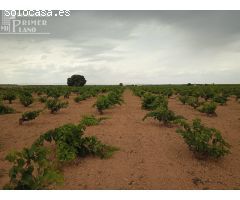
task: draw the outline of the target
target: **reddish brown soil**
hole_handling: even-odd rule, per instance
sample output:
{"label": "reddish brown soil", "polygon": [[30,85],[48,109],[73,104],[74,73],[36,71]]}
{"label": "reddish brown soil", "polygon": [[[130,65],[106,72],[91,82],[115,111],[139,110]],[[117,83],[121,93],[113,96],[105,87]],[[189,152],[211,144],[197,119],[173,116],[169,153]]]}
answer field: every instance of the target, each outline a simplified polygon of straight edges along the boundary
{"label": "reddish brown soil", "polygon": [[[63,186],[56,187],[59,189],[229,189],[240,188],[240,140],[239,136],[240,128],[240,105],[233,100],[229,101],[227,106],[219,106],[217,110],[217,117],[208,117],[189,107],[182,104],[173,98],[169,99],[169,107],[175,112],[184,116],[190,120],[196,117],[201,118],[205,125],[219,129],[222,132],[223,136],[232,146],[231,150],[232,154],[226,156],[218,161],[208,160],[197,160],[189,150],[181,137],[175,132],[176,127],[167,128],[161,125],[157,122],[149,119],[143,122],[142,119],[147,112],[141,109],[141,102],[139,98],[132,95],[131,91],[127,90],[123,94],[125,103],[121,106],[117,106],[104,112],[104,116],[111,117],[98,126],[89,127],[86,132],[87,135],[95,135],[104,142],[121,148],[110,159],[102,159],[91,157],[80,159],[75,163],[64,167],[64,173],[65,181]],[[12,149],[20,149],[25,146],[29,146],[38,136],[48,130],[66,123],[76,123],[80,121],[82,115],[89,113],[99,115],[92,106],[95,100],[94,98],[84,101],[79,104],[73,102],[71,96],[70,106],[55,115],[50,115],[47,110],[37,119],[22,126],[18,126],[18,119],[21,113],[0,116],[0,140],[1,144],[0,155],[0,169],[3,169],[0,175],[0,187],[8,181],[7,172],[10,166],[3,158]],[[26,110],[18,102],[12,105],[19,111]],[[35,109],[43,107],[43,104],[36,103],[31,107]]]}

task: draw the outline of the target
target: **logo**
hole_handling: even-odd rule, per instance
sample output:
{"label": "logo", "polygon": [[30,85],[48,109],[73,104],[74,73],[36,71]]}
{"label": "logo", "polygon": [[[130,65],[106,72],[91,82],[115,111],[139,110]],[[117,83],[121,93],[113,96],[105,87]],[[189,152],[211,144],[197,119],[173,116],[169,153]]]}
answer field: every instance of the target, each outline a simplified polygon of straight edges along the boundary
{"label": "logo", "polygon": [[62,11],[36,10],[4,10],[0,11],[0,34],[50,34],[48,30],[48,21],[49,17],[55,17],[70,16],[70,11]]}

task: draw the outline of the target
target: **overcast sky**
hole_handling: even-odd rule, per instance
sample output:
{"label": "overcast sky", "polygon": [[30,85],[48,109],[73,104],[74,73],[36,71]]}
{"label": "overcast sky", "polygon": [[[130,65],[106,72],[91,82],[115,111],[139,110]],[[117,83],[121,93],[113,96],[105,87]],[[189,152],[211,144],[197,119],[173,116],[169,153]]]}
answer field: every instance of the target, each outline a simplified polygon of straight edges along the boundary
{"label": "overcast sky", "polygon": [[145,84],[188,83],[240,83],[240,11],[72,11],[70,17],[53,17],[49,19],[47,28],[51,35],[0,35],[0,83],[35,84],[66,84],[67,78],[73,74],[83,74],[87,80],[87,84],[117,84],[121,82],[126,83]]}

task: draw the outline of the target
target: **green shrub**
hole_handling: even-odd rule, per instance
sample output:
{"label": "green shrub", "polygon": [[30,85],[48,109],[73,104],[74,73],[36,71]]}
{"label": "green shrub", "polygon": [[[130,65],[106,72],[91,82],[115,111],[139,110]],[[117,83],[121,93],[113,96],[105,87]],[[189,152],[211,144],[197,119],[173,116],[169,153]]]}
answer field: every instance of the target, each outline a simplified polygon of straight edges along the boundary
{"label": "green shrub", "polygon": [[173,90],[171,89],[166,89],[162,91],[163,96],[167,96],[168,98],[172,96],[173,94]]}
{"label": "green shrub", "polygon": [[94,136],[89,136],[91,137],[84,137],[82,140],[82,142],[80,150],[78,153],[80,156],[84,156],[89,155],[97,156],[103,159],[111,157],[114,152],[120,150],[116,147],[107,145],[104,144]]}
{"label": "green shrub", "polygon": [[29,121],[34,119],[39,116],[39,115],[41,111],[39,109],[38,111],[34,111],[24,112],[19,120],[19,123],[21,126],[24,121]]}
{"label": "green shrub", "polygon": [[116,91],[113,91],[109,92],[108,96],[107,96],[109,101],[111,105],[115,105],[116,104],[121,105],[121,104],[123,101],[121,97],[121,93]]}
{"label": "green shrub", "polygon": [[83,94],[81,95],[80,95],[74,98],[74,100],[76,103],[80,103],[79,102],[87,99],[87,96]]}
{"label": "green shrub", "polygon": [[156,109],[158,107],[164,107],[168,108],[168,100],[165,96],[161,95],[158,95],[155,101],[155,105]]}
{"label": "green shrub", "polygon": [[20,96],[23,96],[32,97],[32,96],[31,92],[27,91],[28,90],[24,90],[20,92]]}
{"label": "green shrub", "polygon": [[9,171],[10,182],[4,186],[4,189],[29,190],[32,189],[34,190],[41,189],[47,189],[49,185],[59,184],[63,182],[63,176],[53,167],[51,163],[47,157],[48,153],[47,149],[45,147],[41,146],[32,145],[31,148],[24,148],[22,151],[9,153],[5,158],[14,165],[12,167]]}
{"label": "green shrub", "polygon": [[10,105],[11,103],[12,105],[12,101],[16,99],[16,95],[12,92],[9,92],[3,95],[3,100],[8,100]]}
{"label": "green shrub", "polygon": [[180,96],[179,99],[181,102],[181,103],[185,105],[187,103],[188,97],[186,96]]}
{"label": "green shrub", "polygon": [[92,106],[96,106],[98,111],[99,111],[100,114],[103,114],[103,110],[110,108],[111,104],[107,96],[103,95],[100,95],[100,97],[99,95],[95,104]]}
{"label": "green shrub", "polygon": [[225,105],[227,101],[227,97],[225,96],[220,95],[216,95],[215,97],[214,95],[213,101],[220,104],[221,105]]}
{"label": "green shrub", "polygon": [[154,95],[150,93],[146,93],[143,95],[142,102],[142,108],[148,110],[154,110],[156,106],[155,103],[156,99],[156,95]]}
{"label": "green shrub", "polygon": [[186,103],[195,109],[201,105],[197,97],[190,96],[190,98],[189,96],[187,100]]}
{"label": "green shrub", "polygon": [[92,106],[96,107],[100,114],[103,114],[103,110],[107,109],[114,105],[119,104],[120,106],[123,101],[121,96],[122,92],[122,90],[116,90],[109,92],[109,94],[107,95],[102,95],[98,96],[97,100],[95,104]]}
{"label": "green shrub", "polygon": [[51,110],[51,112],[52,114],[58,112],[60,109],[65,108],[68,106],[68,102],[61,102],[60,100],[56,99],[49,99],[46,101],[46,105],[49,110]]}
{"label": "green shrub", "polygon": [[117,148],[103,144],[97,139],[94,137],[83,137],[84,131],[86,126],[80,123],[79,125],[69,124],[67,124],[53,130],[51,130],[42,135],[36,142],[36,144],[41,145],[45,141],[51,142],[54,141],[56,145],[56,155],[58,160],[62,162],[66,161],[70,161],[74,160],[77,156],[81,156],[81,157],[89,155],[101,156],[99,157],[104,158],[110,156],[115,150],[116,152]]}
{"label": "green shrub", "polygon": [[106,119],[108,118],[102,118],[104,117],[100,118],[96,118],[95,116],[91,115],[85,115],[81,120],[80,124],[87,126],[92,126],[99,125],[102,120]]}
{"label": "green shrub", "polygon": [[90,91],[87,91],[81,94],[83,95],[87,98],[86,99],[91,97],[95,97],[97,94],[97,92],[93,90],[88,90]]}
{"label": "green shrub", "polygon": [[183,117],[181,116],[175,115],[175,113],[167,108],[163,106],[159,107],[155,110],[148,113],[144,116],[143,121],[147,118],[150,117],[155,118],[153,119],[160,121],[158,122],[163,122],[164,125],[167,126],[174,123],[176,120],[183,119]]}
{"label": "green shrub", "polygon": [[64,98],[66,99],[70,99],[69,98],[71,94],[71,91],[66,91],[64,94]]}
{"label": "green shrub", "polygon": [[207,101],[208,99],[212,99],[215,95],[215,91],[214,93],[213,89],[209,88],[205,88],[204,87],[203,92],[201,96]]}
{"label": "green shrub", "polygon": [[67,124],[52,130],[48,131],[44,134],[40,136],[40,137],[36,142],[36,144],[42,145],[44,141],[50,142],[54,141],[56,145],[56,156],[59,161],[69,161],[74,160],[77,156],[78,151],[79,143],[81,140],[81,138],[86,127],[82,126],[77,126],[73,124]]}
{"label": "green shrub", "polygon": [[42,96],[39,98],[39,102],[44,103],[48,100],[47,96]]}
{"label": "green shrub", "polygon": [[15,113],[15,110],[12,108],[8,106],[3,106],[5,105],[0,104],[0,115],[7,114]]}
{"label": "green shrub", "polygon": [[149,93],[145,93],[143,96],[142,101],[142,108],[148,110],[154,110],[158,107],[161,106],[166,107],[168,106],[168,102],[166,98],[164,96],[160,95],[157,96]]}
{"label": "green shrub", "polygon": [[217,114],[215,113],[217,106],[218,105],[214,102],[208,102],[204,103],[202,107],[198,109],[199,111],[207,114],[210,115]]}
{"label": "green shrub", "polygon": [[213,128],[209,128],[202,125],[200,119],[195,119],[192,124],[193,125],[189,125],[187,122],[180,124],[183,126],[177,130],[178,134],[179,132],[183,138],[188,145],[191,151],[193,151],[196,156],[196,157],[200,158],[211,157],[218,158],[230,153],[229,149],[230,145],[222,138],[221,133],[217,130]]}
{"label": "green shrub", "polygon": [[33,103],[33,101],[34,101],[32,96],[27,96],[23,95],[25,96],[20,96],[20,102],[26,107],[27,107]]}
{"label": "green shrub", "polygon": [[56,89],[52,89],[47,91],[47,96],[49,97],[53,97],[51,98],[57,99],[61,96],[61,92]]}
{"label": "green shrub", "polygon": [[145,96],[144,95],[146,92],[142,90],[140,90],[136,88],[134,89],[133,90],[134,95],[138,96],[139,97]]}

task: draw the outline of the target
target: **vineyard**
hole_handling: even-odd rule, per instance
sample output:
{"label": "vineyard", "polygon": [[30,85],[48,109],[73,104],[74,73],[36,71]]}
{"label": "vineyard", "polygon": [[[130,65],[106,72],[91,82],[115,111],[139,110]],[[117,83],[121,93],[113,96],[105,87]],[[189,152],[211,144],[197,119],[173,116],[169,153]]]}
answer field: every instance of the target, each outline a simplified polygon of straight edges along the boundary
{"label": "vineyard", "polygon": [[[136,85],[120,86],[92,86],[86,85],[82,87],[66,86],[0,86],[0,187],[4,189],[240,189],[240,140],[239,136],[240,128],[240,85],[145,85],[140,86]],[[69,79],[70,84],[74,81]]]}

